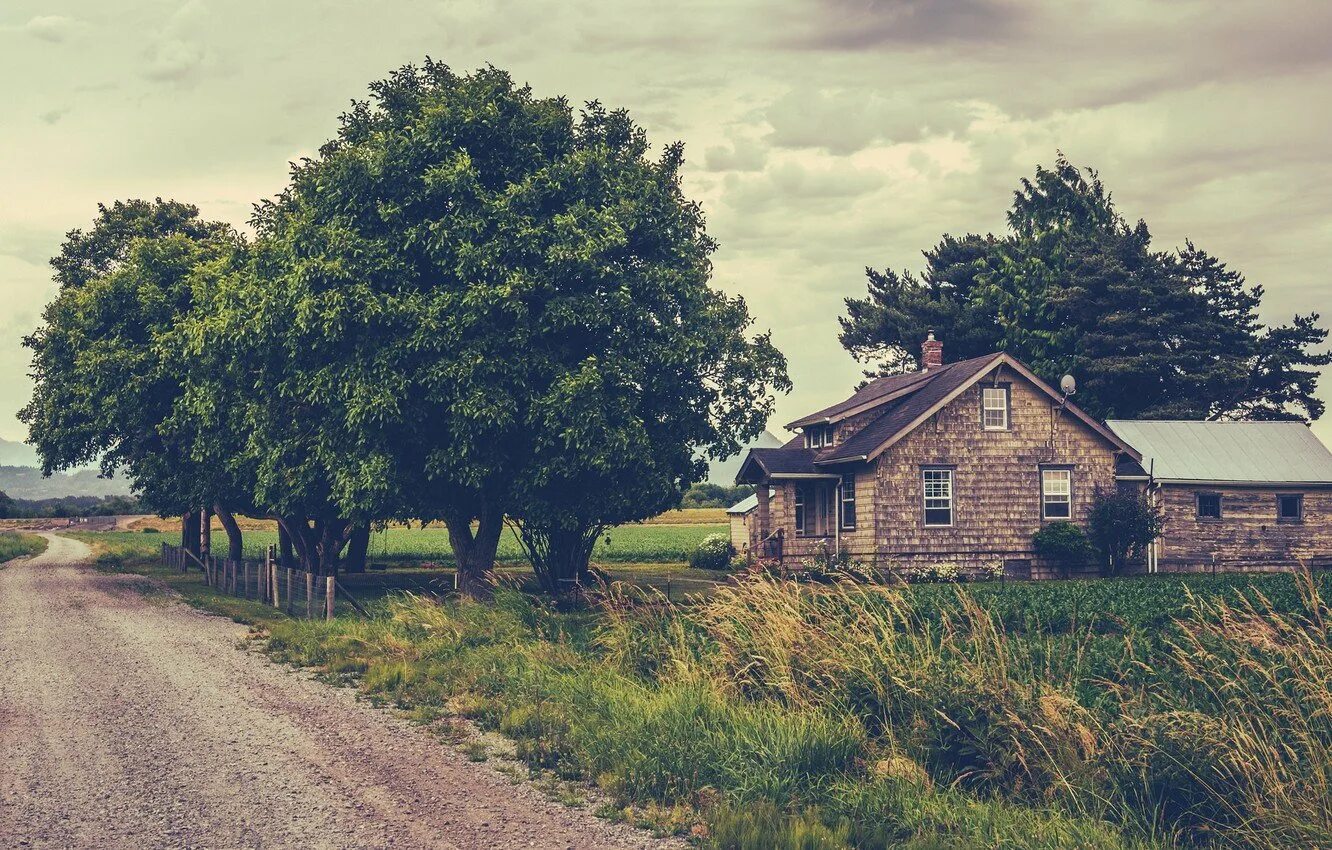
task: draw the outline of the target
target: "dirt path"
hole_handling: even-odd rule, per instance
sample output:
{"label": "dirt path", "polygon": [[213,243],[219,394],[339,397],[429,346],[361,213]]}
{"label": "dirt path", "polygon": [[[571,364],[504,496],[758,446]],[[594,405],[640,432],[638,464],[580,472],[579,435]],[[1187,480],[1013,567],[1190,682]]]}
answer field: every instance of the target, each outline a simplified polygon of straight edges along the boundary
{"label": "dirt path", "polygon": [[351,692],[311,681],[235,647],[244,630],[232,622],[202,614],[164,596],[144,595],[141,577],[102,574],[80,565],[90,553],[80,542],[50,534],[47,553],[0,569],[0,847],[194,848],[638,848],[678,846],[549,801],[537,791],[467,758],[392,714],[359,704]]}

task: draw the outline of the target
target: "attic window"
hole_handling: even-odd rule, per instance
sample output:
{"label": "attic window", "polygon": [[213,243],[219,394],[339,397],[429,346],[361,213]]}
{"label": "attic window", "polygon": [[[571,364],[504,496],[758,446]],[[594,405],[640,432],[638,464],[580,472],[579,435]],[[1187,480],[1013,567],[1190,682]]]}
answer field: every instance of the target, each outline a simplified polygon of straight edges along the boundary
{"label": "attic window", "polygon": [[1007,430],[1009,426],[1009,388],[1005,386],[982,387],[982,423],[984,430]]}
{"label": "attic window", "polygon": [[831,425],[813,425],[805,428],[805,436],[806,448],[816,448],[831,447],[833,444],[833,429]]}

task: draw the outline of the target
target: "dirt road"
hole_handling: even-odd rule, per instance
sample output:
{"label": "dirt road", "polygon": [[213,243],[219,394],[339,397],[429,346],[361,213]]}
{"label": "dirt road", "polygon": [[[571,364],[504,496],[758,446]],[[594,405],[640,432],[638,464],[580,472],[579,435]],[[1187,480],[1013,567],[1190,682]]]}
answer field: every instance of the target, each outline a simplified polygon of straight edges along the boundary
{"label": "dirt road", "polygon": [[223,619],[203,615],[163,595],[143,594],[146,578],[98,573],[81,564],[90,554],[84,544],[52,534],[46,554],[0,569],[0,847],[193,848],[653,848],[675,845],[562,805],[437,741],[393,714],[363,706],[349,690],[327,687],[236,648],[244,628]]}

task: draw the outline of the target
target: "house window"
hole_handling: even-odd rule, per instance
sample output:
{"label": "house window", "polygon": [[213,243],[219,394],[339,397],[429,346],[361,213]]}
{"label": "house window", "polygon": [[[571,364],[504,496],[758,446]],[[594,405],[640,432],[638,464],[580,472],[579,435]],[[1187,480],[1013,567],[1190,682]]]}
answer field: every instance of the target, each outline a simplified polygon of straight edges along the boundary
{"label": "house window", "polygon": [[816,426],[810,426],[806,429],[805,440],[807,448],[816,448],[831,447],[833,444],[833,430],[831,425],[818,425]]}
{"label": "house window", "polygon": [[982,387],[982,424],[984,430],[1007,430],[1009,426],[1009,387]]}
{"label": "house window", "polygon": [[804,488],[796,486],[794,496],[794,520],[796,535],[803,536],[806,532],[806,501]]}
{"label": "house window", "polygon": [[855,476],[854,472],[842,475],[841,484],[840,503],[841,513],[840,522],[842,530],[856,530],[856,509]]}
{"label": "house window", "polygon": [[1201,492],[1196,494],[1196,515],[1199,520],[1218,520],[1222,518],[1222,506],[1221,495],[1217,493],[1205,493]]}
{"label": "house window", "polygon": [[1041,473],[1042,491],[1042,519],[1071,519],[1071,484],[1072,470],[1065,468],[1042,468]]}
{"label": "house window", "polygon": [[1303,517],[1303,494],[1279,494],[1277,498],[1277,517],[1279,522],[1301,522]]}
{"label": "house window", "polygon": [[945,468],[927,468],[922,471],[924,520],[926,526],[940,527],[953,525],[953,470]]}

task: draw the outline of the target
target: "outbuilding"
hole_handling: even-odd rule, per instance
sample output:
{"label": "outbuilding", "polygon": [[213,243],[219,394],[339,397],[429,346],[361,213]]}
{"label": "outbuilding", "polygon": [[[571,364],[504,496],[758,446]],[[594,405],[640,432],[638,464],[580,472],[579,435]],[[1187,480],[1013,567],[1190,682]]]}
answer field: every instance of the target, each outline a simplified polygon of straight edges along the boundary
{"label": "outbuilding", "polygon": [[1144,490],[1149,500],[1164,509],[1165,532],[1148,554],[1148,571],[1265,570],[1332,564],[1332,454],[1302,422],[1244,422],[1109,420],[1107,427],[1142,456],[1140,462],[1120,462],[1116,476],[1120,486]]}

